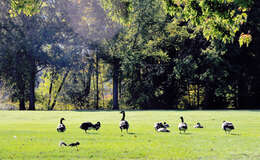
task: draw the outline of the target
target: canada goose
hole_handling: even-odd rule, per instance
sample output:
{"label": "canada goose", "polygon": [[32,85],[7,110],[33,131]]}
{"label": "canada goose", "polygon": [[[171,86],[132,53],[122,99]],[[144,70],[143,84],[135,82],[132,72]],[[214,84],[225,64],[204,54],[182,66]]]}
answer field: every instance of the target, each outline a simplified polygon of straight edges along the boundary
{"label": "canada goose", "polygon": [[170,127],[169,124],[168,125],[165,121],[163,124],[165,128],[166,126],[166,128]]}
{"label": "canada goose", "polygon": [[196,128],[204,128],[199,122],[193,127]]}
{"label": "canada goose", "polygon": [[163,122],[158,122],[156,123],[155,123],[154,127],[157,132],[169,132],[171,131],[167,129],[169,126],[166,122],[162,123]]}
{"label": "canada goose", "polygon": [[156,122],[154,125],[154,127],[156,131],[160,128],[165,128],[163,124],[161,123],[163,122]]}
{"label": "canada goose", "polygon": [[58,125],[57,130],[59,132],[65,132],[66,128],[64,124],[63,125],[63,120],[66,120],[63,118],[60,119],[60,124]]}
{"label": "canada goose", "polygon": [[159,132],[169,132],[171,131],[166,128],[160,128],[156,130]]}
{"label": "canada goose", "polygon": [[97,124],[93,124],[90,122],[85,122],[81,124],[80,127],[83,131],[84,129],[87,134],[87,130],[98,130],[101,126],[100,122],[95,123]]}
{"label": "canada goose", "polygon": [[125,120],[125,111],[124,111],[119,112],[123,115],[121,120],[120,122],[120,126],[119,126],[122,133],[123,128],[124,130],[125,128],[128,134],[129,123]]}
{"label": "canada goose", "polygon": [[233,130],[235,129],[233,124],[231,122],[223,121],[222,126],[222,128],[225,132],[226,134],[228,132],[229,133]]}
{"label": "canada goose", "polygon": [[65,146],[76,147],[78,151],[78,147],[80,144],[78,141],[74,143],[68,144],[64,143],[66,142],[61,141],[59,144],[59,146],[62,146],[60,147]]}
{"label": "canada goose", "polygon": [[180,120],[181,118],[181,123],[179,123],[178,127],[181,134],[181,131],[184,131],[185,134],[185,132],[188,128],[187,124],[185,123],[183,118],[181,115]]}

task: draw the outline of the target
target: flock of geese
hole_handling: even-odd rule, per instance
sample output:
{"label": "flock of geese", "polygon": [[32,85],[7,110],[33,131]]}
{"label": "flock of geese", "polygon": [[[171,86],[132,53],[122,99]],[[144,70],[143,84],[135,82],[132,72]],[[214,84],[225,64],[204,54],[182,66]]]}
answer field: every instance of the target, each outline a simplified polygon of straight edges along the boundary
{"label": "flock of geese", "polygon": [[[96,131],[101,127],[101,123],[99,122],[98,122],[95,124],[94,124],[90,122],[85,122],[80,125],[80,129],[84,130],[86,134],[87,132],[87,130],[96,130]],[[154,126],[155,130],[158,132],[169,132],[171,131],[167,128],[171,127],[165,122],[156,122]],[[122,116],[121,120],[119,124],[119,129],[120,127],[121,132],[125,129],[128,134],[129,125],[128,121],[125,120],[125,111],[121,111]],[[231,122],[223,121],[222,125],[222,129],[227,133],[229,133],[233,130],[235,129],[233,124]],[[182,133],[182,132],[185,133],[188,128],[188,127],[187,123],[184,122],[184,118],[182,116],[180,117],[181,121],[178,126],[179,132]],[[65,132],[66,130],[66,128],[64,124],[63,123],[64,118],[61,118],[60,120],[60,124],[58,125],[57,130],[59,132]],[[193,127],[196,128],[204,128],[199,122]]]}
{"label": "flock of geese", "polygon": [[[86,134],[87,132],[87,130],[96,130],[96,131],[101,127],[101,123],[99,122],[98,122],[95,124],[94,124],[90,122],[85,122],[80,125],[80,129],[84,130]],[[171,127],[165,122],[156,122],[154,126],[155,130],[158,132],[169,132],[171,131],[167,128]],[[121,131],[122,134],[123,129],[124,131],[125,129],[128,134],[129,124],[127,120],[125,120],[125,111],[121,111],[122,116],[121,120],[119,124],[119,127]],[[223,121],[222,125],[222,129],[227,133],[230,133],[233,129],[234,131],[234,126],[231,122]],[[180,117],[181,121],[178,126],[178,128],[181,135],[182,131],[184,134],[188,128],[188,127],[187,123],[184,122],[184,118],[182,116]],[[62,118],[61,118],[58,126],[57,129],[58,132],[64,132],[66,131],[66,127],[63,122],[66,119]],[[74,143],[68,144],[62,141],[58,144],[61,146],[65,146],[76,147],[78,151],[78,147],[80,144],[78,141]],[[193,127],[196,128],[204,128],[199,122]]]}
{"label": "flock of geese", "polygon": [[[161,123],[163,122],[158,122],[156,123],[155,123],[154,127],[156,131],[161,132],[170,132],[170,130],[166,128],[169,128],[169,125],[165,122]],[[233,130],[235,129],[235,128],[232,122],[223,121],[222,125],[222,129],[226,132],[224,133],[229,133]],[[181,118],[181,123],[179,123],[178,128],[180,132],[181,133],[185,133],[185,132],[188,128],[187,122],[186,124],[184,121],[184,119],[181,115],[180,120]],[[198,121],[197,124],[193,127],[196,128],[204,128]]]}

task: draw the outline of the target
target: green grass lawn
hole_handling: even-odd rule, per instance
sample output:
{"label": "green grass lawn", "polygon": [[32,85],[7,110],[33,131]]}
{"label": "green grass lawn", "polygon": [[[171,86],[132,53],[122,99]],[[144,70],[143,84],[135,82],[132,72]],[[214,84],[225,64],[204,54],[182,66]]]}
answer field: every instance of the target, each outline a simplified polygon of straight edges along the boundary
{"label": "green grass lawn", "polygon": [[[23,159],[27,160],[32,159],[48,159],[52,160],[59,159],[82,159],[105,160],[122,159],[126,160],[135,159],[152,159],[156,160],[160,159],[167,160],[173,159],[202,160],[206,159],[211,160],[235,160],[246,159],[255,160],[260,159],[260,111],[126,111],[126,119],[130,124],[129,134],[124,133],[120,134],[119,123],[121,116],[118,111],[87,112],[65,111],[36,111],[32,112],[12,111],[0,111],[0,159]],[[83,121],[101,122],[101,127],[99,131],[91,131],[87,134],[78,128]],[[156,133],[153,127],[155,122],[166,120],[170,125],[171,133]],[[231,135],[226,134],[221,128],[222,120],[232,121],[236,128]],[[182,115],[188,124],[189,128],[186,134],[179,134],[177,127],[180,121],[179,118]],[[62,116],[67,120],[63,121],[67,128],[66,132],[62,133],[57,133],[56,128]],[[80,141],[79,149],[59,146],[60,140],[69,143]],[[205,128],[203,129],[196,129],[192,127],[199,121]]]}

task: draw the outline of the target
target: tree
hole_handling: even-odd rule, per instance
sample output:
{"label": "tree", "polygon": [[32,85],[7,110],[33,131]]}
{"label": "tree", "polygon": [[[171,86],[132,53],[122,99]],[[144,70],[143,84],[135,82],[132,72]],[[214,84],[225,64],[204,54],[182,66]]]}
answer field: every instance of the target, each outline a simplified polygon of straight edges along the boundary
{"label": "tree", "polygon": [[[28,89],[29,109],[31,110],[35,110],[35,90],[36,74],[47,66],[51,66],[60,68],[65,67],[70,67],[73,63],[72,57],[70,53],[65,54],[67,50],[74,52],[68,48],[76,45],[80,43],[84,46],[86,43],[82,41],[78,35],[64,22],[64,17],[60,17],[61,12],[65,12],[65,10],[60,11],[56,10],[50,3],[49,7],[45,7],[40,14],[34,15],[29,17],[23,14],[18,15],[12,18],[8,16],[8,5],[4,5],[1,9],[1,30],[2,44],[1,42],[2,65],[7,67],[0,67],[4,70],[1,72],[8,72],[9,76],[1,76],[10,82],[5,84],[9,87],[17,89],[18,94],[15,95],[20,97],[21,109],[24,109],[24,102],[26,99],[25,93]],[[3,63],[9,59],[5,58],[16,59],[20,60],[21,66],[25,66],[23,70],[18,72],[22,68],[18,68],[16,62],[9,64]],[[75,47],[75,50],[80,47]],[[16,75],[19,73],[20,77]],[[13,71],[16,74],[12,74]],[[0,3],[7,4],[2,2]]]}
{"label": "tree", "polygon": [[[247,22],[248,14],[252,5],[253,5],[253,0],[244,1],[242,0],[222,0],[224,1],[216,0],[185,0],[181,1],[177,0],[164,0],[167,4],[167,10],[170,15],[178,18],[182,24],[184,22],[191,26],[195,27],[195,31],[202,31],[205,38],[209,40],[214,39],[220,40],[225,43],[233,42],[237,32],[240,30],[241,25]],[[244,43],[248,45],[252,39],[245,37],[241,34],[240,36],[241,40],[241,45]]]}
{"label": "tree", "polygon": [[8,0],[10,4],[11,8],[10,8],[9,12],[12,18],[13,17],[18,16],[20,14],[25,14],[27,16],[31,16],[40,12],[40,9],[43,3],[41,0]]}

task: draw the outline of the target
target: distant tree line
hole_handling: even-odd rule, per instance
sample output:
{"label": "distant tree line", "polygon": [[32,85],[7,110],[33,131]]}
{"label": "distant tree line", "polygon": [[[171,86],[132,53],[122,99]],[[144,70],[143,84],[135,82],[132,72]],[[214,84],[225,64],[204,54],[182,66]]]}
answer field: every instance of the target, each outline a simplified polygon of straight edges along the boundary
{"label": "distant tree line", "polygon": [[[258,54],[260,41],[259,28],[260,3],[256,0],[243,1],[239,0],[222,1],[204,0],[181,1],[177,0],[89,0],[85,2],[64,0],[60,1],[47,0],[43,1],[30,1],[29,6],[13,2],[13,0],[0,1],[0,82],[2,89],[10,95],[10,100],[19,103],[19,110],[36,110],[38,105],[44,106],[49,110],[54,110],[57,103],[73,105],[75,109],[120,109],[120,105],[130,109],[223,109],[227,108],[246,109],[260,109],[260,55]],[[114,92],[110,102],[105,99],[105,94],[110,92],[110,88]],[[76,19],[80,21],[71,21]]]}

